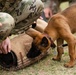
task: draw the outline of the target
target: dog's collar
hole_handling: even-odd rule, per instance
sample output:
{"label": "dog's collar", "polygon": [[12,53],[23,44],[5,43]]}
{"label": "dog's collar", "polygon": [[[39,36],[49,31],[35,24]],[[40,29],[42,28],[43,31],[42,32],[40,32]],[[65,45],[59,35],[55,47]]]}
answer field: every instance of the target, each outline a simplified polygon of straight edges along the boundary
{"label": "dog's collar", "polygon": [[46,37],[50,40],[51,44],[50,46],[53,48],[58,47],[65,47],[69,45],[67,44],[63,44],[59,46],[56,46],[56,45],[53,41],[51,37],[47,34],[43,33]]}
{"label": "dog's collar", "polygon": [[51,44],[51,47],[54,48],[56,47],[56,45],[53,41],[51,37],[47,34],[43,34],[50,40]]}

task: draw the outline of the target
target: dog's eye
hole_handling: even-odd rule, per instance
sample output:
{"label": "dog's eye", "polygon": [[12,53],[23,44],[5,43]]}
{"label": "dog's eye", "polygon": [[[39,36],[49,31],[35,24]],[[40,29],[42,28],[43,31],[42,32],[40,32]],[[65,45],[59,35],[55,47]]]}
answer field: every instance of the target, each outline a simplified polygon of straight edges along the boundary
{"label": "dog's eye", "polygon": [[48,47],[47,46],[45,43],[41,43],[40,46],[44,47]]}
{"label": "dog's eye", "polygon": [[42,47],[47,47],[48,45],[48,41],[46,37],[43,37],[40,44]]}
{"label": "dog's eye", "polygon": [[46,45],[43,44],[39,44],[44,47]]}

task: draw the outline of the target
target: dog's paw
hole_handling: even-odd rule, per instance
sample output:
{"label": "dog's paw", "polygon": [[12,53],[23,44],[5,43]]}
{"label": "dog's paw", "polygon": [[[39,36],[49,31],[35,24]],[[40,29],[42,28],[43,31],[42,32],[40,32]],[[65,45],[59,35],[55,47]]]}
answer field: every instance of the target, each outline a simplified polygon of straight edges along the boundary
{"label": "dog's paw", "polygon": [[67,63],[63,65],[67,68],[71,68],[75,65],[73,64]]}
{"label": "dog's paw", "polygon": [[55,61],[60,61],[61,59],[62,58],[54,57],[51,59]]}

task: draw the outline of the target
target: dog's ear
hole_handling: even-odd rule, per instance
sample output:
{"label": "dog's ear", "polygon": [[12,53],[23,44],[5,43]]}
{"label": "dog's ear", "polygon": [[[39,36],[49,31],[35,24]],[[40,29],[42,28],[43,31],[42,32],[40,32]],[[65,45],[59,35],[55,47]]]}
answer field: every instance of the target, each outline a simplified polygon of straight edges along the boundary
{"label": "dog's ear", "polygon": [[40,45],[44,47],[47,47],[49,43],[48,44],[48,39],[45,37],[43,37],[41,41]]}
{"label": "dog's ear", "polygon": [[32,28],[31,28],[27,30],[26,33],[27,34],[33,38],[35,38],[40,34],[42,34],[40,32]]}

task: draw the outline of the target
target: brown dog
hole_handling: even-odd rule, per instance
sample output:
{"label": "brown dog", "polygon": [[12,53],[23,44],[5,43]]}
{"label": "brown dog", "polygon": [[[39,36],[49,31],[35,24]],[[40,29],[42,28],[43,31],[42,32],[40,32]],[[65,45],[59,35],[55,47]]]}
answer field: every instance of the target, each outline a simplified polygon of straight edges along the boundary
{"label": "brown dog", "polygon": [[[36,31],[32,29],[32,31],[30,28],[30,31],[29,29],[27,33],[33,37],[34,37],[34,42],[33,42],[37,48],[38,48],[42,51],[40,52],[45,52],[50,46],[54,47],[54,43],[53,43],[56,39],[57,41],[57,46],[58,46],[62,45],[64,40],[68,43],[69,52],[70,60],[69,62],[65,64],[65,67],[73,67],[75,63],[76,56],[75,53],[76,55],[75,51],[75,47],[76,41],[74,36],[75,35],[71,34],[76,32],[76,5],[73,5],[71,6],[65,10],[53,16],[49,21],[47,26],[44,31],[44,33],[41,33]],[[53,58],[53,60],[57,60],[57,61],[61,60],[61,57],[63,53],[63,48],[59,47],[57,49],[58,53],[56,57]]]}

